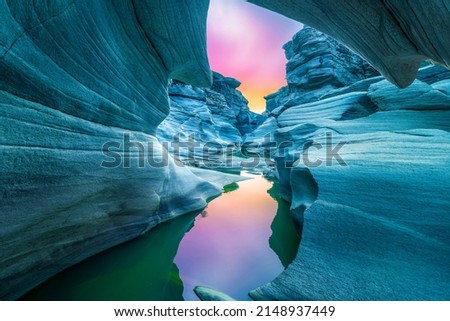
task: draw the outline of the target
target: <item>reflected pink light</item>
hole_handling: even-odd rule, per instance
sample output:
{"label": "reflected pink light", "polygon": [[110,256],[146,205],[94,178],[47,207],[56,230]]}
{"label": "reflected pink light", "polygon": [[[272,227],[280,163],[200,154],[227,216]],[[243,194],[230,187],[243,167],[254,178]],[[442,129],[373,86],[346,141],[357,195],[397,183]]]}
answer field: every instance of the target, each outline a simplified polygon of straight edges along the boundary
{"label": "reflected pink light", "polygon": [[246,292],[272,280],[282,271],[283,267],[275,253],[271,250],[268,241],[272,232],[270,226],[277,210],[277,203],[266,192],[272,185],[260,176],[252,180],[241,182],[239,190],[225,194],[211,202],[207,209],[208,213],[207,217],[198,216],[194,226],[185,236],[180,244],[175,260],[185,287],[185,299],[195,299],[192,288],[198,285],[208,286],[224,292],[239,299],[245,298]]}
{"label": "reflected pink light", "polygon": [[263,96],[273,92],[285,85],[285,67],[286,61],[282,47],[296,32],[302,28],[302,24],[241,0],[211,0],[208,22],[208,50],[211,68],[227,76],[233,77],[242,82],[242,90],[249,102],[250,107],[257,111],[265,110]]}

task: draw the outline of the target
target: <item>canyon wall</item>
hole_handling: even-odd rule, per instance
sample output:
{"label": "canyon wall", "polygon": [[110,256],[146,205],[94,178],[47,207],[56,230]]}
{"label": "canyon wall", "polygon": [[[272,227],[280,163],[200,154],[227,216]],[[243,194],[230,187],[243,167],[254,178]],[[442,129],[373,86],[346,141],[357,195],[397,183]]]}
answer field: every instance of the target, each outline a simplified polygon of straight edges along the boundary
{"label": "canyon wall", "polygon": [[[280,276],[270,283],[250,293],[253,299],[261,300],[450,300],[450,233],[449,199],[450,179],[448,168],[450,161],[450,73],[445,67],[427,66],[419,70],[417,79],[407,89],[399,89],[379,76],[361,73],[366,64],[360,64],[360,79],[355,79],[344,86],[334,86],[334,79],[346,79],[348,74],[354,74],[354,67],[337,58],[334,63],[332,77],[320,84],[306,72],[298,82],[305,86],[310,86],[317,95],[310,92],[300,95],[294,90],[285,94],[280,106],[272,106],[273,100],[269,103],[268,120],[247,139],[248,143],[261,141],[262,129],[269,128],[279,148],[274,155],[283,198],[291,202],[291,213],[302,227],[302,238],[296,259]],[[326,61],[329,53],[320,49],[324,46],[298,46],[288,64],[297,64],[300,69],[310,69],[311,61]],[[294,38],[307,40],[311,29],[298,33]],[[322,65],[314,70],[313,74],[325,74],[329,67]],[[287,79],[293,79],[296,71],[288,67]],[[335,42],[322,37],[321,41]],[[289,51],[293,46],[289,45],[284,48]],[[304,56],[315,57],[307,61]]]}
{"label": "canyon wall", "polygon": [[406,87],[413,82],[422,61],[428,59],[436,63],[450,67],[450,44],[448,40],[448,33],[450,29],[450,19],[448,19],[450,8],[448,1],[440,0],[347,0],[331,2],[327,0],[250,0],[248,1],[304,23],[321,31],[341,42],[364,58],[390,81],[400,87]]}
{"label": "canyon wall", "polygon": [[[168,156],[155,137],[156,129],[169,113],[168,84],[170,78],[201,87],[212,85],[206,52],[206,19],[209,1],[166,0],[140,1],[106,0],[88,1],[66,0],[0,0],[0,146],[2,162],[0,168],[0,267],[0,299],[15,298],[59,271],[105,249],[140,235],[158,223],[205,206],[207,199],[220,194],[222,185],[234,179],[224,175],[188,169]],[[445,298],[448,293],[448,214],[448,173],[442,169],[448,164],[447,79],[428,69],[422,72],[410,91],[401,91],[385,82],[375,81],[371,78],[347,87],[347,81],[341,84],[304,109],[294,105],[279,109],[265,126],[278,137],[293,136],[296,145],[279,157],[287,157],[306,140],[324,140],[323,128],[335,132],[336,137],[355,142],[346,146],[347,170],[340,167],[307,169],[299,167],[282,175],[289,178],[285,194],[293,200],[293,210],[299,218],[305,217],[303,246],[295,263],[272,284],[253,293],[254,298],[377,298],[386,292],[397,298]],[[413,84],[422,59],[449,66],[449,7],[447,1],[347,0],[333,3],[325,0],[285,1],[253,1],[318,28],[358,53],[392,82],[401,87]],[[379,291],[370,291],[360,284],[383,284]],[[367,264],[375,274],[370,277],[361,272]],[[421,290],[413,284],[426,279],[429,284]],[[315,267],[309,276],[304,273],[304,264]],[[350,273],[362,276],[354,281],[347,277]],[[326,257],[338,257],[330,267]],[[232,111],[237,120],[247,115]],[[373,209],[367,208],[375,199],[380,200]],[[249,128],[239,127],[240,134],[247,133]],[[316,281],[314,286],[306,282],[308,277]],[[382,259],[387,252],[394,260]],[[333,289],[325,293],[324,284]],[[358,233],[367,240],[361,243]],[[350,249],[344,253],[337,252],[343,248]]]}
{"label": "canyon wall", "polygon": [[155,137],[156,128],[169,113],[168,80],[173,78],[199,86],[209,86],[212,78],[205,49],[207,1],[87,1],[14,1],[0,0],[0,75],[0,148],[1,152],[0,181],[0,269],[0,299],[14,299],[59,271],[105,249],[143,234],[157,224],[187,212],[198,210],[206,206],[207,199],[220,194],[222,187],[230,178],[219,174],[194,172],[174,162]]}

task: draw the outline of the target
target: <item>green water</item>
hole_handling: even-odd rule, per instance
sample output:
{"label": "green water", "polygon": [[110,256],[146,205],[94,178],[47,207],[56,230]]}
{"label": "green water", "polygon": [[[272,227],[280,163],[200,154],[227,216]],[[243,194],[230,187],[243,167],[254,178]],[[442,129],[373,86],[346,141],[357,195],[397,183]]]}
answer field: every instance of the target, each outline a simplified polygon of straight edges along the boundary
{"label": "green water", "polygon": [[[225,188],[226,194],[212,201],[205,212],[184,215],[156,227],[144,236],[113,248],[86,260],[60,273],[24,296],[23,300],[150,300],[196,300],[191,288],[197,285],[206,285],[228,293],[240,300],[246,300],[248,291],[273,279],[295,258],[300,239],[289,213],[289,204],[279,198],[277,182],[273,184],[259,176],[252,176],[254,180],[230,185]],[[236,199],[249,200],[253,197],[261,197],[260,209],[257,201],[250,211],[247,207],[235,205]],[[205,246],[209,244],[206,240],[214,240],[214,247],[210,251],[197,249],[195,245]],[[258,246],[248,251],[243,245],[253,242]],[[235,216],[223,225],[223,219],[230,215]],[[229,273],[229,265],[234,267],[233,274]],[[223,264],[224,255],[227,255],[227,264]],[[230,239],[227,229],[234,237]],[[240,281],[252,279],[250,283]],[[247,277],[252,270],[252,278]]]}
{"label": "green water", "polygon": [[115,247],[88,259],[60,273],[24,296],[24,300],[117,300],[121,301],[128,300],[183,300],[183,285],[180,279],[177,266],[173,263],[179,243],[186,232],[190,229],[197,214],[188,214],[158,226],[142,237]]}
{"label": "green water", "polygon": [[268,192],[273,199],[277,201],[278,207],[277,212],[271,226],[272,234],[269,240],[270,247],[277,255],[285,268],[294,260],[297,254],[301,236],[301,226],[297,226],[291,217],[290,212],[290,204],[281,198],[278,186],[278,182],[274,181],[272,188]]}

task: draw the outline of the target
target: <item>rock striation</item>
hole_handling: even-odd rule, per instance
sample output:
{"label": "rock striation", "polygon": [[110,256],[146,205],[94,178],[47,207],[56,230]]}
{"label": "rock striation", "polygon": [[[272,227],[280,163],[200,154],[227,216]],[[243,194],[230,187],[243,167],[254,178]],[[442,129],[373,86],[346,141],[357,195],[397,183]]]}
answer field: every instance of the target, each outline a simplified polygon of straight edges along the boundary
{"label": "rock striation", "polygon": [[237,88],[241,83],[235,79],[213,72],[213,83],[211,89],[194,87],[177,81],[173,82],[169,89],[169,93],[171,109],[169,115],[158,127],[157,134],[160,141],[171,142],[177,136],[186,141],[191,135],[197,141],[203,144],[212,143],[225,145],[239,145],[242,141],[242,136],[252,131],[265,120],[264,116],[251,112],[248,107],[248,102]]}
{"label": "rock striation", "polygon": [[[209,1],[165,0],[108,0],[88,1],[0,0],[0,148],[2,164],[0,168],[0,299],[16,298],[57,272],[105,249],[138,236],[162,221],[205,207],[207,199],[220,194],[221,186],[236,179],[222,174],[189,169],[170,157],[155,137],[156,129],[169,113],[168,84],[171,78],[198,87],[208,87],[212,81],[206,51],[206,19]],[[286,298],[449,299],[448,210],[448,173],[444,170],[449,154],[447,118],[448,77],[434,69],[421,70],[413,92],[401,92],[378,79],[367,78],[348,86],[352,79],[323,77],[312,69],[292,64],[293,81],[307,91],[330,82],[333,90],[313,101],[298,101],[286,106],[282,97],[261,132],[268,130],[278,139],[290,136],[297,142],[277,158],[295,156],[301,142],[326,141],[326,129],[351,142],[346,153],[347,168],[334,167],[328,170],[298,166],[284,173],[279,165],[285,197],[292,199],[293,213],[304,223],[303,244],[296,260],[274,283],[253,292],[254,298]],[[258,4],[297,19],[330,35],[362,56],[384,76],[401,88],[414,83],[421,60],[428,59],[448,67],[450,63],[448,4],[445,0],[398,1],[347,0],[332,2],[323,0],[285,1],[252,0]],[[193,88],[189,96],[203,120],[208,114],[227,128],[225,133],[209,133],[207,125],[203,131],[208,136],[228,141],[251,131],[253,120],[235,91],[237,81],[224,78],[215,82],[214,92],[222,92],[222,96],[209,93],[214,103],[205,110],[200,91]],[[328,105],[316,120],[321,105],[308,105],[306,114],[292,122],[281,115],[300,104],[315,103],[326,98]],[[229,116],[215,117],[214,106],[231,106]],[[330,66],[313,58],[310,66]],[[365,72],[352,73],[364,79]],[[403,94],[407,105],[397,99]],[[343,63],[353,63],[341,57]],[[229,119],[233,126],[224,125]]]}
{"label": "rock striation", "polygon": [[350,85],[361,80],[379,75],[377,71],[371,67],[368,63],[346,47],[319,31],[310,27],[305,26],[302,30],[295,34],[292,40],[284,45],[285,56],[288,60],[286,67],[286,74],[287,86],[282,88],[277,93],[267,96],[267,110],[271,111],[281,106],[292,106],[307,102],[318,100],[325,94],[332,90]]}
{"label": "rock striation", "polygon": [[0,0],[0,61],[0,148],[2,164],[0,168],[0,284],[0,299],[14,299],[61,270],[103,250],[141,235],[157,224],[181,214],[203,208],[209,198],[219,195],[223,185],[235,179],[222,174],[194,172],[173,161],[155,137],[156,128],[169,113],[168,82],[170,77],[197,86],[210,86],[211,74],[205,49],[206,19],[209,1],[87,1],[14,1]]}
{"label": "rock striation", "polygon": [[210,89],[194,87],[177,81],[173,82],[169,89],[171,110],[168,116],[158,127],[157,136],[168,151],[181,163],[188,165],[210,169],[220,169],[224,171],[239,173],[245,162],[241,154],[243,138],[247,132],[252,131],[264,121],[266,117],[252,112],[248,108],[248,102],[236,88],[240,85],[238,81],[215,72],[213,72],[213,84]]}
{"label": "rock striation", "polygon": [[[245,142],[250,145],[258,144],[264,149],[264,137],[273,142],[273,134],[277,127],[277,120],[280,115],[289,122],[296,124],[302,119],[314,119],[325,116],[333,110],[341,112],[333,115],[335,118],[350,117],[352,113],[367,117],[376,108],[372,102],[362,91],[367,90],[371,83],[384,79],[368,63],[347,48],[321,32],[306,26],[294,35],[292,40],[283,46],[288,62],[286,68],[286,77],[288,85],[282,88],[275,93],[266,97],[266,110],[267,118],[264,123],[251,133],[245,135]],[[347,94],[344,100],[338,99],[343,104],[337,104],[332,93],[341,94]],[[322,102],[326,97],[331,99]],[[317,105],[323,106],[317,109]]]}
{"label": "rock striation", "polygon": [[306,0],[301,2],[294,0],[283,1],[255,0],[248,1],[300,21],[325,33],[344,44],[364,58],[390,81],[400,87],[406,87],[414,81],[422,61],[427,59],[450,68],[450,46],[448,40],[448,32],[450,32],[450,8],[447,0],[421,0],[415,1],[387,0],[378,1],[366,0],[347,0],[331,3],[326,0]]}
{"label": "rock striation", "polygon": [[[251,297],[258,300],[450,300],[450,234],[446,232],[450,227],[450,200],[447,196],[450,186],[447,165],[450,161],[450,107],[449,94],[450,76],[446,68],[427,66],[419,70],[418,79],[408,89],[400,89],[378,76],[370,77],[339,88],[330,88],[326,82],[316,91],[322,91],[322,97],[308,96],[310,100],[294,106],[281,105],[270,112],[271,117],[260,127],[273,129],[273,138],[279,147],[274,156],[282,197],[291,202],[291,213],[302,227],[302,238],[297,256],[292,264],[274,281],[251,292]],[[258,128],[248,139],[258,142],[256,133],[264,131]],[[309,75],[302,80],[307,84]]]}

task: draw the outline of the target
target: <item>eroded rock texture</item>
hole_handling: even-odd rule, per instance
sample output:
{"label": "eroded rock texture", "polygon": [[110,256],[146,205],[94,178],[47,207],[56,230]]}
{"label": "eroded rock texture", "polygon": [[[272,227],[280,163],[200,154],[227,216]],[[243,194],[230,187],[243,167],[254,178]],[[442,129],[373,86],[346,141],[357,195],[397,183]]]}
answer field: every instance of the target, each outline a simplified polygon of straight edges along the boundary
{"label": "eroded rock texture", "polygon": [[[196,87],[179,82],[173,82],[169,89],[171,110],[168,116],[157,129],[157,136],[178,162],[192,166],[232,172],[238,174],[246,162],[241,156],[241,147],[243,138],[248,132],[252,131],[265,120],[264,116],[251,112],[248,107],[248,102],[237,88],[240,84],[236,79],[226,77],[214,72],[213,77],[213,83],[210,89]],[[247,167],[254,167],[252,163]]]}
{"label": "eroded rock texture", "polygon": [[305,27],[295,35],[292,40],[284,45],[285,56],[288,60],[286,67],[286,78],[288,86],[281,88],[278,92],[267,97],[267,110],[271,111],[281,106],[288,107],[318,100],[325,94],[331,90],[348,86],[358,81],[378,75],[378,72],[374,69],[364,60],[344,46],[321,32],[309,27]]}
{"label": "eroded rock texture", "polygon": [[202,144],[210,143],[226,145],[241,144],[242,136],[253,131],[266,118],[250,111],[248,107],[248,102],[243,96],[241,92],[236,89],[240,84],[238,80],[213,72],[213,83],[210,89],[200,88],[178,82],[174,82],[169,89],[169,93],[171,108],[170,113],[158,128],[157,135],[161,141],[170,142],[178,135],[180,140],[187,141],[191,135],[197,141]]}
{"label": "eroded rock texture", "polygon": [[[0,0],[0,145],[1,156],[0,177],[0,284],[0,299],[15,298],[57,272],[95,253],[140,235],[160,222],[184,213],[205,207],[207,198],[219,195],[225,176],[193,174],[189,169],[178,166],[163,150],[154,135],[156,128],[169,112],[167,92],[168,79],[173,78],[199,86],[209,86],[211,78],[205,47],[205,23],[209,1],[68,1],[14,1]],[[212,184],[199,176],[215,180]]]}
{"label": "eroded rock texture", "polygon": [[[450,162],[450,127],[449,74],[445,68],[429,66],[420,70],[416,81],[408,89],[400,89],[379,77],[370,77],[344,87],[329,90],[320,97],[292,106],[281,106],[271,112],[271,117],[261,127],[272,128],[274,138],[280,147],[275,155],[282,196],[291,202],[291,213],[303,227],[301,244],[296,259],[281,275],[272,282],[251,292],[252,297],[259,300],[448,300],[450,296],[450,215],[450,200],[447,194],[450,189],[448,166]],[[259,128],[253,135],[263,131]],[[328,88],[325,81],[323,91]],[[308,75],[303,80],[308,83]]]}
{"label": "eroded rock texture", "polygon": [[331,2],[327,0],[305,0],[301,1],[293,0],[248,0],[251,2],[287,16],[322,31],[343,43],[363,57],[392,82],[401,87],[406,87],[414,81],[421,61],[428,59],[448,67],[450,66],[450,51],[448,37],[450,30],[450,3],[446,0],[412,0],[408,1],[396,0],[348,0]]}
{"label": "eroded rock texture", "polygon": [[[342,118],[346,114],[354,113],[363,116],[370,114],[374,108],[373,103],[360,91],[368,88],[373,81],[381,81],[382,77],[375,77],[379,74],[367,62],[339,43],[321,32],[309,27],[306,27],[294,35],[293,39],[283,46],[288,62],[286,68],[286,77],[288,85],[277,92],[266,97],[267,104],[266,111],[268,117],[262,125],[245,137],[245,142],[264,144],[267,139],[273,141],[273,134],[277,128],[276,119],[280,116],[293,124],[298,124],[301,119],[314,119],[326,116],[328,109],[342,110],[341,116],[336,113],[335,117]],[[348,94],[344,100],[340,99],[341,104],[337,104],[331,93]],[[331,98],[325,102],[318,102],[326,98]],[[360,83],[362,84],[361,88],[354,88]]]}
{"label": "eroded rock texture", "polygon": [[[140,235],[159,222],[205,206],[207,198],[220,194],[220,185],[232,179],[226,176],[181,167],[166,154],[154,136],[157,127],[169,113],[168,80],[172,78],[199,87],[211,85],[211,76],[205,50],[205,23],[209,0],[108,0],[88,1],[66,0],[0,0],[0,147],[1,155],[0,178],[0,299],[15,298],[57,272],[102,250]],[[331,82],[335,88],[314,99],[280,107],[261,129],[280,139],[291,136],[296,143],[278,158],[293,156],[304,141],[327,141],[324,129],[349,142],[342,151],[349,167],[313,168],[296,167],[290,171],[279,171],[285,196],[293,201],[293,213],[304,222],[303,243],[296,261],[274,283],[253,292],[254,298],[363,299],[449,299],[448,192],[448,174],[445,170],[449,153],[447,118],[448,77],[429,68],[420,73],[414,91],[401,92],[376,78],[363,79],[349,86],[348,82],[315,74],[313,69],[291,65],[297,76],[292,79],[306,89]],[[404,87],[413,83],[421,61],[427,58],[449,67],[449,6],[447,1],[348,0],[331,2],[326,0],[282,1],[252,0],[257,3],[306,23],[334,37],[365,58],[394,84]],[[234,95],[231,120],[246,118]],[[225,79],[223,83],[234,87],[233,81]],[[308,104],[303,110],[296,104]],[[249,129],[240,127],[240,135]],[[226,136],[238,134],[232,129]],[[311,105],[320,100],[327,104]]]}

